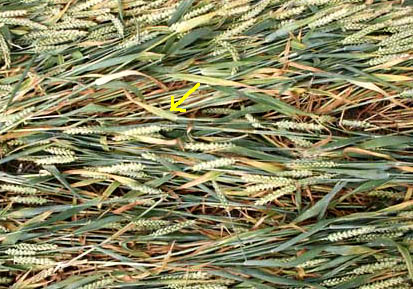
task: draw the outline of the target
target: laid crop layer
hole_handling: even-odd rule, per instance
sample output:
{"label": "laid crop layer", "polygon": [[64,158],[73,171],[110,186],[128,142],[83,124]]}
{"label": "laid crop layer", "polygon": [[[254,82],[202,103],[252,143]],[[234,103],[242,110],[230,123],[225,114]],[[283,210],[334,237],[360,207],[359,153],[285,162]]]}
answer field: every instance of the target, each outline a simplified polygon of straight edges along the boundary
{"label": "laid crop layer", "polygon": [[[230,0],[0,0],[0,288],[95,289],[103,288],[216,289],[305,289],[413,289],[413,134],[413,1],[303,0]],[[199,82],[199,87],[179,105],[184,111],[171,110],[171,95],[177,101]]]}

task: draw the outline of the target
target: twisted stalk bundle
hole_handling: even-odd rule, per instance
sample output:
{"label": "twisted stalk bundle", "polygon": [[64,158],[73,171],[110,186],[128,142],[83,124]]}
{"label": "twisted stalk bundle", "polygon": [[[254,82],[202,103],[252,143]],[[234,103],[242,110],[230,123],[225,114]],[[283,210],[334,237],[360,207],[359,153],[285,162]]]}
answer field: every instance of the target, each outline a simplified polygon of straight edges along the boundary
{"label": "twisted stalk bundle", "polygon": [[[0,3],[0,104],[0,185],[1,201],[0,222],[1,260],[0,285],[4,288],[190,288],[194,289],[257,288],[411,288],[413,273],[411,174],[413,170],[411,128],[413,10],[409,2],[392,1],[278,0],[193,1],[95,0],[20,0]],[[170,96],[180,97],[198,82],[202,86],[183,103],[185,113],[169,112]]]}

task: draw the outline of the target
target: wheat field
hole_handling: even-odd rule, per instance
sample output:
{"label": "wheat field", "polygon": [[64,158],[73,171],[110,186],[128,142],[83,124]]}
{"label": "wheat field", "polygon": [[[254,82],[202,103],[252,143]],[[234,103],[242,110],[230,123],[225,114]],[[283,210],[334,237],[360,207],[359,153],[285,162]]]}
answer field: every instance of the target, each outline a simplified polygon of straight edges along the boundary
{"label": "wheat field", "polygon": [[[413,65],[413,1],[339,0],[0,0],[0,288],[95,289],[103,288],[148,289],[413,289]],[[173,110],[172,105],[196,85],[192,92]]]}

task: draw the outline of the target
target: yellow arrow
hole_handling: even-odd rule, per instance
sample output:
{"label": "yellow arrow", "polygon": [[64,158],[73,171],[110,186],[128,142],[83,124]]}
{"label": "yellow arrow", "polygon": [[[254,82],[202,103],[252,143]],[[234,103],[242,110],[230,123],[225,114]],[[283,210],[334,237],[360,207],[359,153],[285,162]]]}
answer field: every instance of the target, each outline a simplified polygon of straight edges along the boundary
{"label": "yellow arrow", "polygon": [[200,83],[197,83],[194,87],[189,90],[178,102],[174,103],[174,97],[175,96],[171,95],[171,106],[170,111],[173,111],[186,112],[186,109],[178,108],[179,105],[182,104],[185,99],[197,89],[200,85]]}

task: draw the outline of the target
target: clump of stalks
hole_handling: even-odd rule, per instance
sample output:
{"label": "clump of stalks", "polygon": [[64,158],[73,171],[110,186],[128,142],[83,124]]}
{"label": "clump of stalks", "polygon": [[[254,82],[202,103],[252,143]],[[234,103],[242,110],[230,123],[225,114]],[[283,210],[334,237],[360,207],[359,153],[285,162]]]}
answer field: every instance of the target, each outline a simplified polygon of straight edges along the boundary
{"label": "clump of stalks", "polygon": [[[413,250],[412,155],[413,10],[407,1],[302,0],[298,1],[250,0],[219,1],[117,0],[2,0],[0,4],[0,249],[1,258],[0,288],[83,288],[184,288],[188,289],[297,288],[412,288],[413,271],[411,254]],[[171,95],[178,99],[197,83],[201,86],[179,106],[187,111],[170,111]]]}

